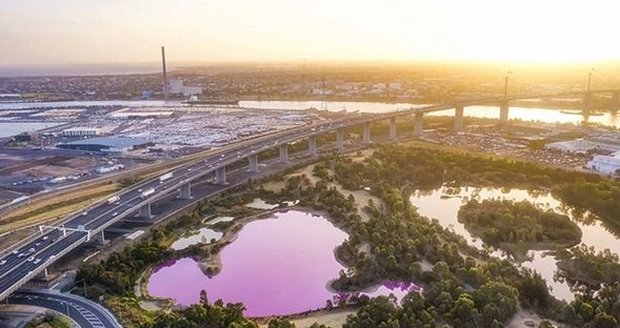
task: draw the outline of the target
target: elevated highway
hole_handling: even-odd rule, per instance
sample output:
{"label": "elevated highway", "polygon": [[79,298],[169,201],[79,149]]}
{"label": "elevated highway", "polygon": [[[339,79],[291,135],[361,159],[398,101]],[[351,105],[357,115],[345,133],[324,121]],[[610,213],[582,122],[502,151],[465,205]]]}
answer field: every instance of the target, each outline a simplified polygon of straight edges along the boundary
{"label": "elevated highway", "polygon": [[[363,142],[370,142],[370,123],[378,121],[389,120],[389,138],[396,139],[396,119],[400,117],[414,116],[414,134],[422,134],[423,113],[455,109],[455,130],[463,129],[463,110],[465,106],[500,103],[500,121],[506,121],[508,117],[508,104],[510,100],[540,97],[550,97],[565,96],[570,94],[556,94],[482,98],[450,103],[418,107],[382,114],[354,114],[342,119],[304,126],[241,142],[187,163],[166,172],[159,177],[144,181],[119,192],[112,198],[94,204],[83,212],[72,215],[51,226],[40,226],[40,232],[20,242],[8,249],[0,251],[0,300],[4,299],[37,275],[45,272],[46,268],[61,257],[82,244],[102,234],[105,229],[118,221],[136,214],[146,218],[151,217],[151,204],[174,193],[179,193],[179,197],[186,198],[191,197],[191,182],[210,176],[214,176],[214,183],[226,184],[226,167],[243,160],[248,160],[248,172],[258,172],[258,154],[274,148],[279,149],[279,160],[284,163],[288,162],[288,145],[293,142],[308,139],[308,151],[311,156],[316,156],[317,150],[316,139],[318,135],[336,132],[336,144],[339,151],[344,149],[344,129],[358,125],[363,125]],[[616,94],[619,90],[610,90]]]}

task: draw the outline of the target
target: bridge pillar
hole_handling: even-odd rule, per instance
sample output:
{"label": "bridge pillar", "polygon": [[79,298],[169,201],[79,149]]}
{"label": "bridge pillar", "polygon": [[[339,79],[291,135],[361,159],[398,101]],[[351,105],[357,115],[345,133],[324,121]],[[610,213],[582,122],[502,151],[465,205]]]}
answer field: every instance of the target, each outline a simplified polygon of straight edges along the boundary
{"label": "bridge pillar", "polygon": [[248,169],[247,171],[253,173],[257,173],[259,172],[258,167],[258,156],[259,155],[255,154],[248,157],[249,164]]}
{"label": "bridge pillar", "polygon": [[279,159],[280,163],[285,163],[285,164],[289,163],[288,148],[288,143],[287,145],[286,143],[279,146]]}
{"label": "bridge pillar", "polygon": [[390,118],[389,125],[389,134],[388,139],[391,140],[395,140],[396,138],[396,118],[392,117],[394,118]]}
{"label": "bridge pillar", "polygon": [[369,144],[371,141],[370,124],[369,122],[365,122],[363,126],[363,143],[365,144]]}
{"label": "bridge pillar", "polygon": [[316,157],[317,155],[317,139],[316,135],[313,135],[308,138],[308,151],[310,156],[312,157]]}
{"label": "bridge pillar", "polygon": [[458,103],[455,107],[455,108],[454,131],[459,132],[464,130],[464,106],[459,104]]}
{"label": "bridge pillar", "polygon": [[148,203],[139,208],[139,217],[146,219],[149,219],[153,217],[151,209],[151,205],[152,204]]}
{"label": "bridge pillar", "polygon": [[583,114],[587,116],[588,115],[590,114],[592,103],[592,93],[590,92],[586,92],[584,95],[583,102],[582,100],[583,110]]}
{"label": "bridge pillar", "polygon": [[223,185],[227,184],[226,174],[226,170],[225,166],[223,166],[215,170],[215,183],[218,184]]}
{"label": "bridge pillar", "polygon": [[48,270],[47,266],[45,269],[36,275],[36,278],[40,280],[47,280],[47,279],[49,275]]}
{"label": "bridge pillar", "polygon": [[415,136],[417,136],[422,135],[423,131],[423,113],[421,112],[416,112],[414,118],[414,130],[413,132]]}
{"label": "bridge pillar", "polygon": [[181,186],[179,190],[180,193],[179,196],[180,199],[192,199],[191,187],[191,183],[189,181],[188,183]]}
{"label": "bridge pillar", "polygon": [[507,100],[503,100],[500,104],[500,115],[499,120],[500,118],[500,123],[505,123],[508,121],[509,115],[509,101]]}
{"label": "bridge pillar", "polygon": [[339,127],[336,131],[336,140],[338,152],[341,152],[341,154],[344,150],[344,129],[343,127]]}
{"label": "bridge pillar", "polygon": [[612,94],[612,96],[610,102],[610,110],[611,112],[616,113],[620,108],[620,91],[614,91]]}
{"label": "bridge pillar", "polygon": [[95,238],[97,243],[102,244],[100,245],[105,245],[107,241],[105,238],[104,230],[101,230],[101,232],[98,237]]}

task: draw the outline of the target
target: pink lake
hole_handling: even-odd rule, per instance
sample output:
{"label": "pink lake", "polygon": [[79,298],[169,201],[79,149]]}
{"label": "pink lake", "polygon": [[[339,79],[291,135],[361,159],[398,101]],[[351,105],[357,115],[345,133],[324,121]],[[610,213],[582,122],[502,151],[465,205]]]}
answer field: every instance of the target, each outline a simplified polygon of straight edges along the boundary
{"label": "pink lake", "polygon": [[[327,284],[333,279],[337,278],[340,270],[346,269],[335,260],[334,249],[349,237],[346,233],[337,228],[324,218],[297,211],[290,211],[285,213],[277,213],[271,218],[248,223],[240,232],[237,239],[221,251],[221,256],[223,265],[220,273],[211,278],[203,274],[193,258],[185,258],[169,262],[156,269],[150,277],[147,287],[150,294],[156,297],[171,298],[179,305],[187,305],[199,302],[200,291],[204,289],[210,302],[220,299],[228,303],[242,302],[246,308],[245,315],[255,317],[292,314],[322,308],[337,295],[327,290]],[[382,285],[375,293],[368,293],[369,296],[393,293],[400,299],[407,293],[408,288],[395,283]]]}

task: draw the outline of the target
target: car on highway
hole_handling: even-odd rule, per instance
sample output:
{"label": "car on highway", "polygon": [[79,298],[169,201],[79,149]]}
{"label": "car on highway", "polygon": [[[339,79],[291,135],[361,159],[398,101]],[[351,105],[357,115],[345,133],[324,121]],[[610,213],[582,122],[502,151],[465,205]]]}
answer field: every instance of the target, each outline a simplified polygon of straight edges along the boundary
{"label": "car on highway", "polygon": [[141,192],[144,191],[140,188],[141,189],[137,189],[137,192]]}
{"label": "car on highway", "polygon": [[11,253],[14,255],[18,254],[18,250],[15,250]]}
{"label": "car on highway", "polygon": [[118,215],[118,212],[113,212],[112,215],[114,217]]}
{"label": "car on highway", "polygon": [[36,264],[40,263],[42,261],[40,260],[42,259],[39,258],[35,259],[33,263]]}
{"label": "car on highway", "polygon": [[28,258],[27,261],[32,262],[35,258],[32,256]]}
{"label": "car on highway", "polygon": [[84,213],[83,211],[81,215],[83,216],[87,216],[88,214],[87,210],[86,212],[85,210]]}
{"label": "car on highway", "polygon": [[20,258],[26,256],[26,254],[25,253],[21,253],[16,257]]}
{"label": "car on highway", "polygon": [[0,262],[0,266],[6,264],[7,260],[3,260],[1,261]]}
{"label": "car on highway", "polygon": [[42,243],[43,242],[37,242],[35,245],[35,247],[39,247]]}
{"label": "car on highway", "polygon": [[49,239],[49,236],[44,236],[43,239],[43,241],[45,241]]}
{"label": "car on highway", "polygon": [[34,253],[35,252],[35,248],[30,248],[28,252],[30,253]]}

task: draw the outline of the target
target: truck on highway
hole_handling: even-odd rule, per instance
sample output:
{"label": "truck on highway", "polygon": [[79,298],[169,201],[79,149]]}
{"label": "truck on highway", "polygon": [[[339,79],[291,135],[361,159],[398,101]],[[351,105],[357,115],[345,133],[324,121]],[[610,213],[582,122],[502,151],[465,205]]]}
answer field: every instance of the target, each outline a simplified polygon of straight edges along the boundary
{"label": "truck on highway", "polygon": [[112,204],[119,201],[120,200],[119,196],[114,196],[112,197],[107,200],[108,204]]}
{"label": "truck on highway", "polygon": [[154,193],[155,191],[155,189],[154,188],[150,188],[142,192],[140,197],[143,198],[144,198]]}
{"label": "truck on highway", "polygon": [[160,184],[164,182],[164,181],[169,179],[172,178],[173,174],[172,172],[168,173],[167,173],[159,177],[160,183]]}

